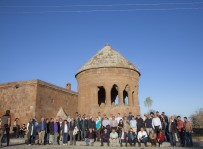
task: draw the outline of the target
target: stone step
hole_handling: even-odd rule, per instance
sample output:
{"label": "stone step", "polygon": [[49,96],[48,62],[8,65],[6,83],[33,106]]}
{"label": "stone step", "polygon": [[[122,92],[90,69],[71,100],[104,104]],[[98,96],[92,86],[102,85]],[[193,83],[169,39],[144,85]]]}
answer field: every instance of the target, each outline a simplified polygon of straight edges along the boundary
{"label": "stone step", "polygon": [[[24,138],[11,138],[10,140],[10,144],[17,144],[15,145],[20,144],[25,144],[26,143],[26,139]],[[76,141],[76,146],[86,146],[86,145],[85,141]],[[170,143],[169,142],[165,142],[161,145],[164,147],[166,147],[170,146]],[[99,142],[94,142],[94,146],[99,146],[102,144]],[[147,142],[148,146],[151,146],[151,143],[148,142],[148,144]],[[38,140],[36,140],[35,142],[37,145],[38,141]],[[104,143],[104,146],[107,146],[107,143]],[[144,147],[144,145],[142,142],[141,146]],[[68,146],[70,142],[68,140]],[[123,143],[123,146],[125,146],[125,143]],[[60,142],[61,145],[64,143]],[[138,143],[135,145],[138,146]],[[130,144],[126,145],[129,146],[130,146]],[[157,145],[158,147],[158,144]]]}

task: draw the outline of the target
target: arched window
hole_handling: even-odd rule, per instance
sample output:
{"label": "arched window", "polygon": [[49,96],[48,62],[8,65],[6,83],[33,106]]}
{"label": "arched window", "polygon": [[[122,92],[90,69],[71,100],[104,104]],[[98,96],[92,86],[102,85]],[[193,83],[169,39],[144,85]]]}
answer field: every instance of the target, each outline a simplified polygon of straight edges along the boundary
{"label": "arched window", "polygon": [[111,90],[111,104],[113,104],[114,103],[117,107],[118,103],[118,86],[114,84]]}
{"label": "arched window", "polygon": [[135,104],[134,101],[135,100],[134,97],[135,91],[133,91],[132,94],[132,104],[134,105]]}
{"label": "arched window", "polygon": [[127,84],[125,88],[123,91],[123,101],[124,105],[128,105],[128,92],[127,92],[129,88],[129,86]]}
{"label": "arched window", "polygon": [[101,87],[98,87],[98,101],[99,107],[103,102],[105,105],[106,101],[106,95],[105,88],[103,86],[99,86]]}

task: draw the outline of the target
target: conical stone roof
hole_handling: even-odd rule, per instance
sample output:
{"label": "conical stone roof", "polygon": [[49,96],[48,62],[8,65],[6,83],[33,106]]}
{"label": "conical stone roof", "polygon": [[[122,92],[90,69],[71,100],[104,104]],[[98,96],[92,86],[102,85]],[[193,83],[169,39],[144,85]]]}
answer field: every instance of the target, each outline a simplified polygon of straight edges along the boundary
{"label": "conical stone roof", "polygon": [[79,71],[76,75],[81,72],[89,69],[104,68],[122,68],[131,69],[136,71],[140,74],[137,68],[130,62],[108,44],[106,44],[104,48],[103,48],[87,62]]}

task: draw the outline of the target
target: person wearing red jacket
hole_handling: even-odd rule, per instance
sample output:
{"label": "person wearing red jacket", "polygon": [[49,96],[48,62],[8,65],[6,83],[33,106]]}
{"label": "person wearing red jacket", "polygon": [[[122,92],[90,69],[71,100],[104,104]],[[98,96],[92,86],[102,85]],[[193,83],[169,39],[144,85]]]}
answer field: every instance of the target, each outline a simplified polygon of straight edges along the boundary
{"label": "person wearing red jacket", "polygon": [[165,137],[163,131],[161,130],[159,134],[158,132],[157,140],[159,144],[159,147],[161,147],[163,142],[165,141]]}

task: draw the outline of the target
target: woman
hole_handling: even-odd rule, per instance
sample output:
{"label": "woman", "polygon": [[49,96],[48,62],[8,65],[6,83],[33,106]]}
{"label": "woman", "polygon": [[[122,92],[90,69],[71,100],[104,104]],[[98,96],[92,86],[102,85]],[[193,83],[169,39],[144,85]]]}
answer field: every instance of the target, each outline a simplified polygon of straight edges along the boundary
{"label": "woman", "polygon": [[35,123],[34,119],[30,119],[29,123],[27,125],[28,134],[27,132],[28,143],[30,143],[27,145],[31,146],[32,142],[34,142],[36,134],[36,130]]}
{"label": "woman", "polygon": [[169,130],[169,134],[171,147],[172,145],[173,147],[176,146],[176,134],[177,130],[176,129],[176,125],[174,119],[174,117],[171,117],[170,120],[169,125],[169,129],[168,127]]}
{"label": "woman", "polygon": [[130,125],[129,121],[125,119],[123,122],[123,127],[125,132],[128,132],[130,129]]}
{"label": "woman", "polygon": [[159,144],[159,147],[162,147],[162,144],[165,140],[165,136],[162,130],[161,130],[157,137],[157,140]]}
{"label": "woman", "polygon": [[20,127],[19,123],[19,119],[17,117],[14,121],[13,127],[14,137],[17,138],[19,137]]}
{"label": "woman", "polygon": [[117,129],[118,134],[122,132],[123,126],[123,121],[124,120],[120,119],[118,124]]}
{"label": "woman", "polygon": [[97,141],[100,141],[101,129],[101,121],[98,116],[96,119],[96,131]]}
{"label": "woman", "polygon": [[152,148],[154,145],[156,148],[156,142],[157,136],[154,130],[151,130],[149,137],[150,139],[151,144]]}

